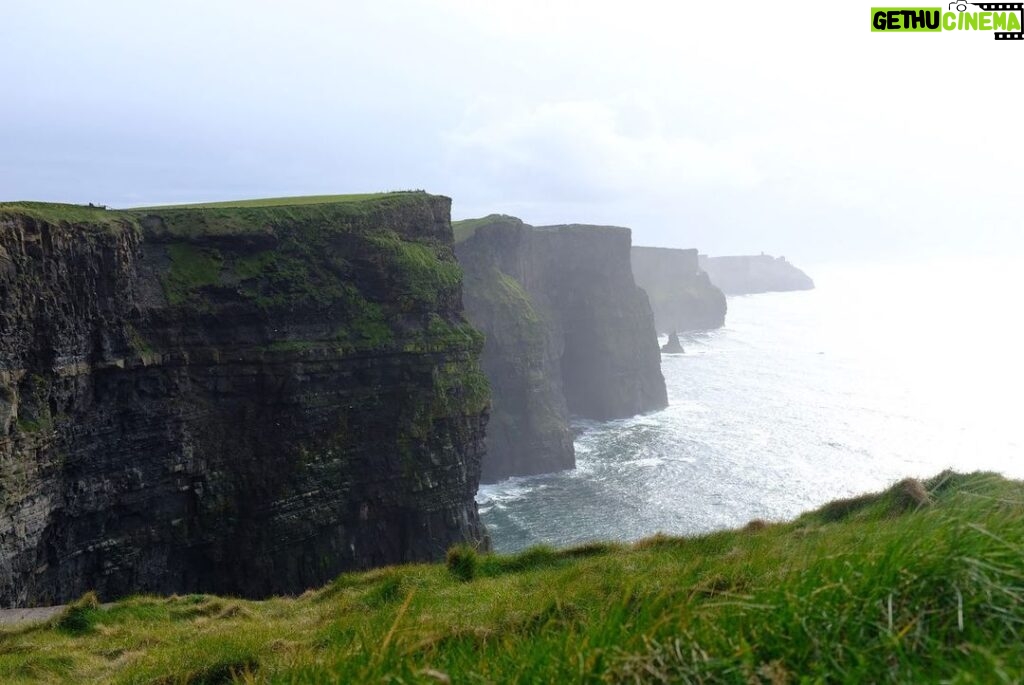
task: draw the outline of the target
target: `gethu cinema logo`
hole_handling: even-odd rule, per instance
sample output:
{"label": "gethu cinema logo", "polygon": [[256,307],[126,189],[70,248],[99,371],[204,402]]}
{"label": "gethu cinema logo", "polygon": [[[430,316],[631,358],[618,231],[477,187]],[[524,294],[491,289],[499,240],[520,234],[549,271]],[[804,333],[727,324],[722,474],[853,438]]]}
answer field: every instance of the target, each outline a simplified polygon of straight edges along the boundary
{"label": "gethu cinema logo", "polygon": [[[967,31],[993,31],[997,40],[1023,40],[1024,35],[1021,31],[1021,20],[1016,13],[1021,12],[1024,18],[1024,3],[969,3],[961,0],[949,3],[947,12],[938,7],[925,8],[917,7],[872,7],[872,32]],[[982,11],[967,11],[969,6],[979,7]]]}

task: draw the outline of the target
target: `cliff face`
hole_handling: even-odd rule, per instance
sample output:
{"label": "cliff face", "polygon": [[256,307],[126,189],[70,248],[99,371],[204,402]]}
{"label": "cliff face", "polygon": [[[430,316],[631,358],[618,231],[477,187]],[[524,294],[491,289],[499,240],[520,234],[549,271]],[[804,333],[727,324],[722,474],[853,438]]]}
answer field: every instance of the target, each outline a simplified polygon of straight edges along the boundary
{"label": "cliff face", "polygon": [[783,257],[774,257],[762,254],[748,256],[700,257],[700,265],[708,274],[712,282],[728,295],[739,295],[778,291],[810,290],[814,288],[813,280],[802,271],[791,264]]}
{"label": "cliff face", "polygon": [[575,464],[573,441],[568,425],[568,412],[562,388],[559,364],[564,341],[553,333],[549,320],[538,309],[516,280],[491,265],[466,270],[465,299],[467,315],[475,326],[486,332],[481,364],[491,385],[493,401],[491,415],[487,430],[487,452],[482,464],[482,482],[493,482],[515,475],[530,475],[573,468]]}
{"label": "cliff face", "polygon": [[486,540],[474,503],[487,418],[488,388],[477,363],[483,340],[462,318],[460,271],[452,256],[448,198],[408,192],[339,204],[111,212],[53,205],[0,205],[0,605],[58,604],[93,588],[105,599],[136,592],[215,592],[250,596],[300,592],[348,569],[437,558],[454,542]]}
{"label": "cliff face", "polygon": [[667,393],[660,367],[660,353],[648,296],[635,283],[630,263],[631,231],[626,228],[579,225],[539,227],[534,244],[533,254],[545,267],[541,282],[526,286],[540,298],[546,293],[561,322],[565,337],[565,348],[561,365],[567,403],[570,413],[587,418],[602,420],[626,417],[667,406]]}
{"label": "cliff face", "polygon": [[724,325],[727,308],[725,294],[711,283],[707,273],[700,269],[697,249],[679,249],[644,247],[633,247],[631,253],[633,271],[638,285],[648,293],[658,332],[667,334],[676,331],[704,330],[718,328]]}
{"label": "cliff face", "polygon": [[455,249],[466,274],[466,300],[468,318],[486,334],[482,365],[493,387],[494,404],[483,471],[487,482],[511,475],[549,472],[573,466],[574,460],[567,414],[597,419],[619,418],[663,407],[668,404],[654,326],[646,295],[634,283],[629,261],[630,231],[623,228],[584,226],[533,227],[511,217],[496,216],[461,223],[455,228],[462,238]]}

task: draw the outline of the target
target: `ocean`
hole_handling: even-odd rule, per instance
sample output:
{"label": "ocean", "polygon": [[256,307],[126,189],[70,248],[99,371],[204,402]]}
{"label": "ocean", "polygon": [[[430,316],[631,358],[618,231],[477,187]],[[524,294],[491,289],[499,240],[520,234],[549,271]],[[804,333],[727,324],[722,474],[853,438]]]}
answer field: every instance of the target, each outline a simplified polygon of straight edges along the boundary
{"label": "ocean", "polygon": [[731,297],[725,328],[682,336],[685,355],[661,357],[671,405],[667,409],[623,420],[603,422],[575,421],[577,469],[481,486],[477,499],[496,551],[512,552],[538,543],[566,546],[597,540],[633,541],[658,533],[688,535],[744,525],[753,519],[784,521],[831,500],[881,489],[905,477],[929,477],[949,467],[961,471],[989,470],[1024,479],[1024,326],[1021,321],[1021,263],[1007,260],[954,260],[912,265],[833,266],[807,270],[818,286],[812,291]]}

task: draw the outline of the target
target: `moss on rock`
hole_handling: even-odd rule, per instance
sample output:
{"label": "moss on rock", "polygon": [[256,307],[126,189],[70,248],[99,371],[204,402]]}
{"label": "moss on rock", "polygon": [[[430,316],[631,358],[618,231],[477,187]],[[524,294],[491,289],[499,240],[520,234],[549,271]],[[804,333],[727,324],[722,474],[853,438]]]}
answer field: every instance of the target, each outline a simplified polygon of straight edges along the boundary
{"label": "moss on rock", "polygon": [[167,248],[170,259],[170,268],[163,280],[164,290],[169,303],[173,305],[183,304],[195,297],[202,288],[217,284],[223,264],[223,258],[218,250],[199,247],[186,243],[171,243]]}

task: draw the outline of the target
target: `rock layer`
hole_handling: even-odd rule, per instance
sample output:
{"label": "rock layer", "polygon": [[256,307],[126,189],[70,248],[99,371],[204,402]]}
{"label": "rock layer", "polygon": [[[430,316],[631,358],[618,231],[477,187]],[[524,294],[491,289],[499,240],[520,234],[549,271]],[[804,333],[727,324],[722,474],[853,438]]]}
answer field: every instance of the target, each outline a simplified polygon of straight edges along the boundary
{"label": "rock layer", "polygon": [[493,216],[456,224],[458,260],[467,272],[466,301],[468,318],[486,334],[482,363],[493,388],[494,404],[483,471],[485,481],[570,468],[574,462],[568,414],[597,419],[622,418],[668,405],[651,310],[645,294],[634,282],[629,259],[631,235],[627,228],[576,225],[532,227],[512,217]]}
{"label": "rock layer", "polygon": [[712,282],[728,295],[739,295],[778,291],[810,290],[814,288],[813,280],[783,257],[775,257],[762,254],[747,256],[700,257],[700,266],[708,273]]}
{"label": "rock layer", "polygon": [[474,502],[483,450],[489,391],[477,362],[483,338],[463,320],[460,273],[451,248],[448,198],[405,192],[340,204],[115,212],[39,204],[0,205],[0,604],[7,607],[62,603],[93,589],[105,600],[133,592],[211,592],[249,596],[299,592],[349,569],[438,558],[455,541],[487,542]]}
{"label": "rock layer", "polygon": [[688,331],[714,329],[724,325],[727,309],[726,298],[722,291],[714,285],[699,265],[697,249],[679,249],[637,246],[632,248],[631,255],[633,270],[638,285],[648,293],[658,332],[664,334],[674,331]]}

